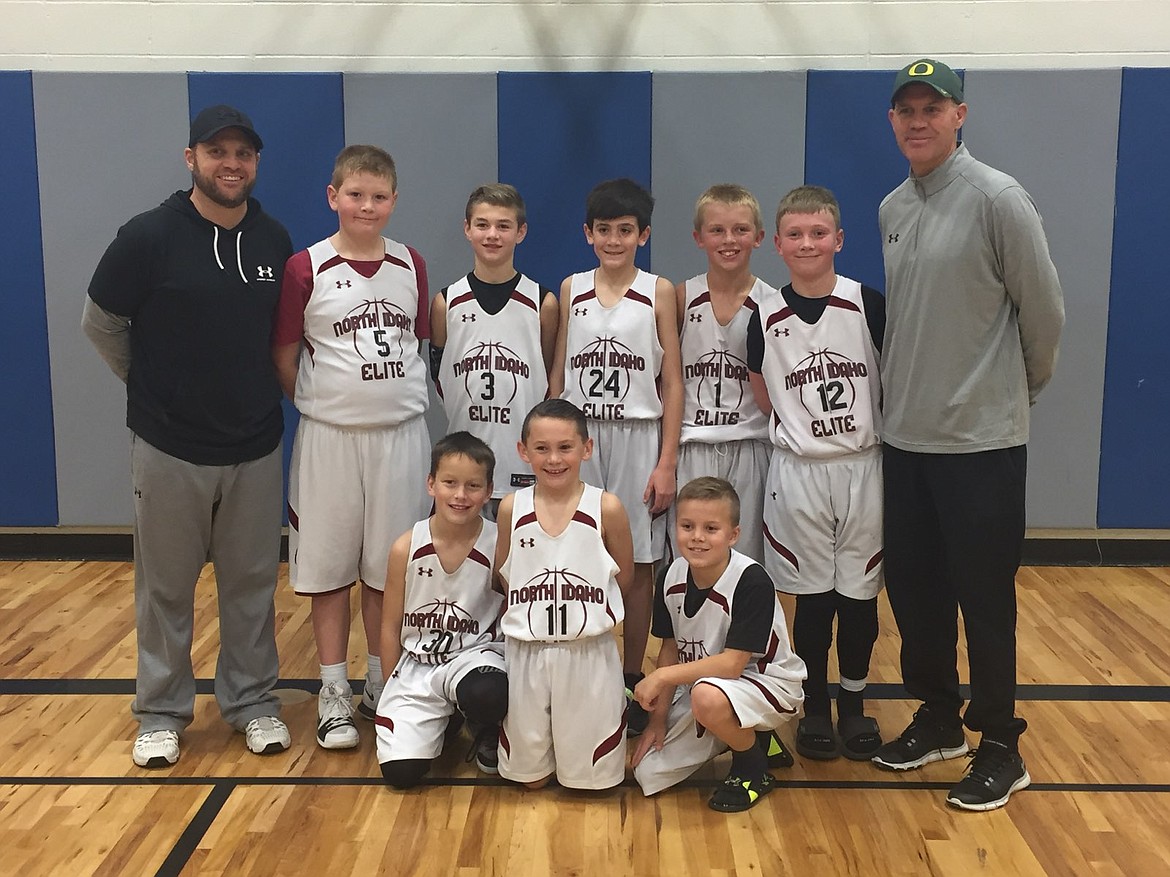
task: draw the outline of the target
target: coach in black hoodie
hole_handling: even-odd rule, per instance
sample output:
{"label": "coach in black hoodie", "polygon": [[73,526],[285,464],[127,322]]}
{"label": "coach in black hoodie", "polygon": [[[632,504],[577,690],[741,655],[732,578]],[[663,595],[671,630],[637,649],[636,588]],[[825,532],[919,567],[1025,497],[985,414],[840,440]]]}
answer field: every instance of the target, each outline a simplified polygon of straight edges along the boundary
{"label": "coach in black hoodie", "polygon": [[270,358],[270,333],[284,265],[293,250],[287,231],[250,197],[263,144],[246,114],[225,105],[202,110],[192,122],[185,157],[194,185],[126,223],[101,259],[89,287],[82,326],[104,360],[127,387],[127,424],[132,432],[131,465],[135,507],[134,543],[138,668],[133,712],[141,725],[132,756],[140,767],[167,767],[179,759],[179,735],[193,719],[195,687],[191,658],[194,587],[207,558],[214,564],[219,598],[221,645],[214,690],[223,718],[246,735],[247,748],[259,754],[287,750],[290,740],[272,691],[278,672],[273,608],[281,525],[281,394]]}

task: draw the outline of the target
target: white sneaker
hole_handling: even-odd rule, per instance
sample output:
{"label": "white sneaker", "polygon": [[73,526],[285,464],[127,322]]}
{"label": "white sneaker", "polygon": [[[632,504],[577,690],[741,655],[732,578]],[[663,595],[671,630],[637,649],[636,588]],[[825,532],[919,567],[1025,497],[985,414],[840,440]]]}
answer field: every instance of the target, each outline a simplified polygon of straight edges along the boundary
{"label": "white sneaker", "polygon": [[280,719],[273,716],[260,716],[248,722],[244,730],[248,749],[255,754],[271,754],[287,750],[291,743],[291,739],[288,728]]}
{"label": "white sneaker", "polygon": [[367,677],[363,689],[362,696],[357,708],[357,712],[364,718],[373,721],[376,719],[377,707],[379,701],[385,684],[376,686],[372,685]]}
{"label": "white sneaker", "polygon": [[357,747],[359,740],[359,734],[353,719],[354,708],[350,688],[333,682],[322,686],[318,702],[318,718],[317,741],[320,746],[327,749],[345,749]]}
{"label": "white sneaker", "polygon": [[178,761],[180,753],[178,732],[172,730],[157,730],[139,734],[134,743],[132,753],[133,761],[137,766],[145,768],[161,768],[173,765]]}

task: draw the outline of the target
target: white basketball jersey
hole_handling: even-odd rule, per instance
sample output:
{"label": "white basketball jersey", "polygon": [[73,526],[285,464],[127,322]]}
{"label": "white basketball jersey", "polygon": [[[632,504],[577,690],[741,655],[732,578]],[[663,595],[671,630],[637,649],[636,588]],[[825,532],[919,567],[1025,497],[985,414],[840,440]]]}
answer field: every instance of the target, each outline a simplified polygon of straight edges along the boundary
{"label": "white basketball jersey", "polygon": [[573,275],[571,279],[570,310],[567,332],[563,398],[573,402],[590,418],[600,420],[661,419],[662,407],[656,383],[661,368],[662,352],[655,317],[655,289],[658,276],[639,270],[628,291],[614,306],[603,307],[596,296],[593,271]]}
{"label": "white basketball jersey", "polygon": [[449,431],[467,430],[491,446],[496,458],[493,496],[498,498],[533,482],[532,470],[520,460],[516,449],[524,416],[547,394],[547,378],[541,346],[540,317],[541,291],[537,283],[522,275],[509,300],[497,314],[488,314],[477,302],[466,277],[447,288],[447,338],[439,370],[438,390],[448,419]]}
{"label": "white basketball jersey", "polygon": [[757,405],[750,385],[747,361],[747,327],[758,297],[774,290],[758,278],[744,303],[725,327],[716,320],[706,274],[689,279],[685,285],[683,322],[680,338],[684,383],[684,413],[681,434],[681,442],[717,443],[750,439],[768,440],[768,419]]}
{"label": "white basketball jersey", "polygon": [[[729,564],[723,574],[707,593],[705,599],[693,617],[687,617],[683,607],[687,586],[688,565],[684,558],[677,558],[668,569],[663,585],[663,598],[672,620],[680,663],[692,662],[725,651],[736,591],[743,572],[757,562],[733,550]],[[791,649],[784,615],[777,601],[767,647],[763,653],[754,653],[741,675],[745,678],[771,677],[787,680],[803,680],[806,674],[804,663]]]}
{"label": "white basketball jersey", "polygon": [[491,587],[491,558],[494,554],[497,530],[494,523],[484,520],[481,532],[469,554],[452,574],[444,571],[433,546],[428,518],[415,524],[412,532],[405,588],[404,610],[401,637],[403,651],[423,664],[444,664],[460,652],[482,644],[499,640],[498,619],[504,598]]}
{"label": "white basketball jersey", "polygon": [[879,357],[867,324],[860,283],[838,275],[835,288],[829,296],[823,313],[815,324],[807,324],[788,307],[780,291],[765,294],[758,302],[764,345],[762,372],[773,408],[771,434],[774,445],[805,457],[826,459],[856,452],[880,443]]}
{"label": "white basketball jersey", "polygon": [[585,484],[576,512],[562,533],[554,537],[547,534],[536,518],[533,487],[515,492],[509,554],[500,572],[508,583],[507,604],[501,629],[506,637],[527,641],[554,642],[591,638],[609,631],[624,618],[624,605],[616,577],[619,567],[606,549],[601,532],[601,502],[603,490]]}
{"label": "white basketball jersey", "polygon": [[406,245],[384,238],[385,257],[374,276],[368,279],[342,258],[327,239],[308,248],[315,282],[304,312],[304,337],[295,390],[295,405],[302,414],[337,426],[380,427],[403,422],[425,412],[428,402],[426,367],[420,355],[416,329],[419,301],[419,280],[413,256]]}

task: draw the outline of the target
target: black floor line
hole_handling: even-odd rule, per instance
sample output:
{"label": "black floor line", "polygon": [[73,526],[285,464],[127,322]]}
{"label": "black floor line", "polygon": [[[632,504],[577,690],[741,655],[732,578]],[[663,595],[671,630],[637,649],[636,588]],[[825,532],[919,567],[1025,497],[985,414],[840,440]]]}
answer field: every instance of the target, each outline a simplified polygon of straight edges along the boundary
{"label": "black floor line", "polygon": [[218,816],[237,784],[230,782],[216,781],[204,802],[178,839],[165,860],[156,872],[155,877],[178,877],[188,862],[204,835]]}
{"label": "black floor line", "polygon": [[[380,777],[269,776],[251,777],[98,777],[88,776],[66,777],[0,777],[0,786],[198,786],[212,786],[212,791],[183,836],[194,835],[189,847],[193,850],[233,790],[242,787],[338,787],[378,787],[386,785]],[[951,789],[953,782],[890,780],[785,780],[782,771],[776,781],[777,787],[797,789],[914,791]],[[1034,791],[1145,794],[1170,794],[1170,783],[1085,783],[1033,782],[1029,788]],[[479,787],[521,790],[514,783],[495,777],[452,777],[423,780],[423,787]],[[718,779],[685,780],[674,788],[711,789],[719,783]],[[620,788],[637,788],[635,781],[628,778],[620,784]],[[176,844],[176,850],[185,842],[182,836]],[[386,794],[399,794],[388,789]]]}
{"label": "black floor line", "polygon": [[[1170,702],[1170,685],[1162,686],[1143,685],[1021,684],[1017,687],[1017,700],[1025,701],[1163,702]],[[0,679],[0,695],[120,695],[133,696],[135,681],[128,678],[83,679],[23,678],[19,679]],[[870,683],[866,689],[866,698],[873,700],[892,700],[911,699],[899,683]],[[281,679],[276,688],[302,690],[315,694],[321,685],[318,679]],[[202,695],[213,695],[214,681],[208,678],[196,679],[196,692]],[[361,693],[363,680],[351,680],[353,692]],[[961,686],[962,697],[969,698],[968,686]]]}

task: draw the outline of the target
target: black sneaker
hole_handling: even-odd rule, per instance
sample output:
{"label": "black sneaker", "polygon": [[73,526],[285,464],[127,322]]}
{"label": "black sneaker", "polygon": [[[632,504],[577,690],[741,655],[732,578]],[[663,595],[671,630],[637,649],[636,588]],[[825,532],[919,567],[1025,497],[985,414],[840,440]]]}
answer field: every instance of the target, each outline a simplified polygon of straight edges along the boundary
{"label": "black sneaker", "polygon": [[708,802],[710,808],[717,811],[730,813],[747,811],[775,787],[775,779],[769,774],[765,773],[758,777],[747,779],[731,774],[715,789]]}
{"label": "black sneaker", "polygon": [[496,776],[499,772],[499,760],[498,751],[499,725],[489,725],[478,729],[474,736],[474,740],[466,758],[468,764],[473,761],[481,772]]}
{"label": "black sneaker", "polygon": [[946,800],[947,804],[956,808],[975,811],[985,811],[999,808],[1006,804],[1012,793],[1030,785],[1030,776],[1020,755],[1002,743],[984,738],[977,749],[970,753],[973,757],[967,774],[949,793]]}
{"label": "black sneaker", "polygon": [[626,725],[628,738],[636,737],[643,733],[648,725],[649,719],[649,714],[634,697],[634,687],[644,678],[644,674],[625,674],[625,693],[627,701],[626,712]]}
{"label": "black sneaker", "polygon": [[881,746],[871,760],[879,768],[896,771],[916,769],[930,763],[960,757],[968,753],[969,749],[962,726],[955,728],[946,728],[931,720],[925,708],[919,708],[911,722],[898,738]]}

